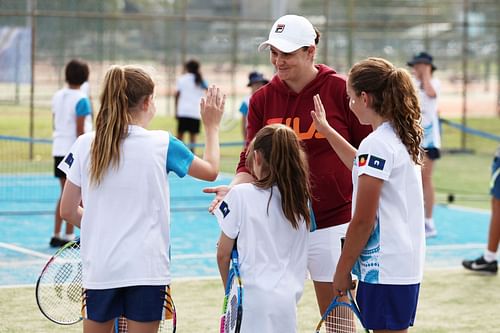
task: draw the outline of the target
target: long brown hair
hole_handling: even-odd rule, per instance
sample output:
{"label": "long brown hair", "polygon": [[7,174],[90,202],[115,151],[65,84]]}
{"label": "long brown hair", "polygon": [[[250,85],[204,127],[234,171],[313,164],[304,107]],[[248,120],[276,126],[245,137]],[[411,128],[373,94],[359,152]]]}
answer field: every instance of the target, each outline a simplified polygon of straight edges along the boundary
{"label": "long brown hair", "polygon": [[308,227],[310,223],[309,201],[311,197],[309,178],[309,169],[305,153],[297,136],[293,130],[281,124],[273,124],[262,128],[256,135],[254,139],[247,149],[248,153],[247,164],[251,170],[252,160],[252,152],[257,151],[261,153],[263,158],[263,162],[262,166],[264,177],[253,182],[257,187],[267,189],[277,185],[281,195],[281,205],[285,216],[296,230],[299,226],[300,217],[304,218]]}
{"label": "long brown hair", "polygon": [[132,119],[131,114],[131,110],[137,106],[152,94],[154,90],[154,83],[151,78],[145,71],[140,68],[132,66],[120,66],[114,65],[107,72],[104,79],[103,88],[101,96],[101,106],[96,119],[96,131],[94,140],[91,149],[91,158],[90,175],[91,183],[98,185],[101,181],[106,171],[110,166],[115,167],[119,167],[120,157],[120,148],[122,140],[127,136],[128,127]]}
{"label": "long brown hair", "polygon": [[418,99],[416,91],[410,75],[406,69],[401,68],[397,68],[391,63],[385,59],[372,57],[357,63],[351,69],[348,78],[348,82],[358,97],[363,92],[372,96],[372,107],[376,113],[391,122],[403,144],[405,145],[413,161],[418,164],[422,164],[422,149],[420,146],[422,139],[423,131],[421,125],[421,113]]}

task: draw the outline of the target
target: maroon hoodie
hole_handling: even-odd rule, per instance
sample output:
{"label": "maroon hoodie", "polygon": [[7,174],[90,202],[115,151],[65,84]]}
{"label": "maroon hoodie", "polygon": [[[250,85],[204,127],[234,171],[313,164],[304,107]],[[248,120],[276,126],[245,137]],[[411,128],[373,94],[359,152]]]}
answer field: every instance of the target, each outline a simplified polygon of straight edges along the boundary
{"label": "maroon hoodie", "polygon": [[[313,96],[319,94],[324,105],[328,122],[349,142],[357,148],[364,137],[370,133],[372,127],[361,125],[354,114],[349,110],[345,77],[338,74],[332,69],[324,65],[316,65],[318,72],[316,78],[303,88],[300,93],[293,92],[276,74],[270,83],[261,88],[252,95],[248,114],[247,137],[247,143],[251,141],[258,131],[264,126],[274,123],[282,123],[292,128],[303,142],[308,157],[312,186],[314,218],[318,229],[325,228],[350,222],[351,217],[352,186],[351,171],[345,167],[324,136],[316,131],[310,113],[314,108]],[[245,165],[245,150],[240,156],[237,172],[249,172]]]}

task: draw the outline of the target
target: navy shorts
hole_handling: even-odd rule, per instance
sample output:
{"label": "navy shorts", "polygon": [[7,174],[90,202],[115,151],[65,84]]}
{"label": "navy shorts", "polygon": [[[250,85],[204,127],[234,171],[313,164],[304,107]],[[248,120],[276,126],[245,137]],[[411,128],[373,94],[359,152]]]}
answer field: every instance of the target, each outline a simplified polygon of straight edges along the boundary
{"label": "navy shorts", "polygon": [[440,150],[437,148],[424,148],[425,155],[431,160],[436,160],[440,158],[441,156]]}
{"label": "navy shorts", "polygon": [[403,285],[372,284],[359,281],[356,297],[361,314],[361,321],[366,328],[372,330],[403,330],[413,325],[415,318],[420,284]]}
{"label": "navy shorts", "polygon": [[54,176],[57,178],[66,178],[66,174],[58,168],[58,166],[62,161],[64,158],[64,156],[54,156]]}
{"label": "navy shorts", "polygon": [[190,132],[188,133],[198,134],[200,131],[200,119],[191,118],[185,117],[179,117],[178,120],[178,127],[177,129],[179,133]]}
{"label": "navy shorts", "polygon": [[168,286],[131,286],[129,287],[116,288],[99,290],[93,289],[88,289],[84,290],[82,315],[85,319],[89,319],[98,322],[106,322],[122,315],[131,320],[142,322],[160,321],[168,315],[164,311],[167,307],[167,303]]}
{"label": "navy shorts", "polygon": [[493,161],[492,168],[491,189],[490,193],[494,198],[499,199],[500,199],[500,159],[499,157],[495,157]]}

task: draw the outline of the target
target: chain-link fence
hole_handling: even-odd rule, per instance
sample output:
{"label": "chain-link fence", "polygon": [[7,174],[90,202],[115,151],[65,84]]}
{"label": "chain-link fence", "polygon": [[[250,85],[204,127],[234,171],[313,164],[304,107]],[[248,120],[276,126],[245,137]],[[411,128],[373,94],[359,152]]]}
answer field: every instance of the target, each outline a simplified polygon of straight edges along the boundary
{"label": "chain-link fence", "polygon": [[267,52],[257,52],[257,45],[266,39],[270,28],[275,18],[285,13],[295,13],[306,16],[318,27],[322,34],[316,62],[326,63],[340,72],[346,72],[353,63],[369,56],[382,56],[403,67],[413,54],[425,50],[434,55],[443,88],[440,109],[444,115],[498,115],[500,64],[500,22],[500,1],[496,0],[301,0],[106,0],[0,0],[0,102],[32,106],[48,106],[53,93],[64,84],[63,68],[67,61],[75,57],[88,61],[91,66],[91,93],[97,102],[100,83],[106,70],[111,63],[138,63],[152,67],[157,82],[158,110],[165,114],[173,114],[173,96],[176,76],[181,72],[181,64],[188,58],[195,57],[201,61],[203,74],[208,82],[222,86],[231,98],[229,108],[235,111],[240,97],[247,93],[246,82],[248,72],[257,68],[270,78],[272,71]]}

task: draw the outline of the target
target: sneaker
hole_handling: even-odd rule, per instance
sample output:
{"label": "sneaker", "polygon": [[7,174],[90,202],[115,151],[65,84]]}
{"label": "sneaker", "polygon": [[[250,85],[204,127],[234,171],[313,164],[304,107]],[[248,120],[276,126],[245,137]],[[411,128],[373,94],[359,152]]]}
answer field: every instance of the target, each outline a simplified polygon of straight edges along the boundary
{"label": "sneaker", "polygon": [[437,232],[436,228],[430,226],[426,224],[425,225],[425,234],[426,238],[436,237],[437,236]]}
{"label": "sneaker", "polygon": [[496,274],[498,269],[498,265],[497,260],[495,260],[491,262],[487,262],[484,258],[483,256],[480,257],[474,260],[463,260],[462,263],[463,267],[467,269],[472,271],[489,273]]}
{"label": "sneaker", "polygon": [[58,237],[52,237],[49,244],[50,244],[51,247],[60,247],[64,246],[67,242],[67,241],[62,239]]}

